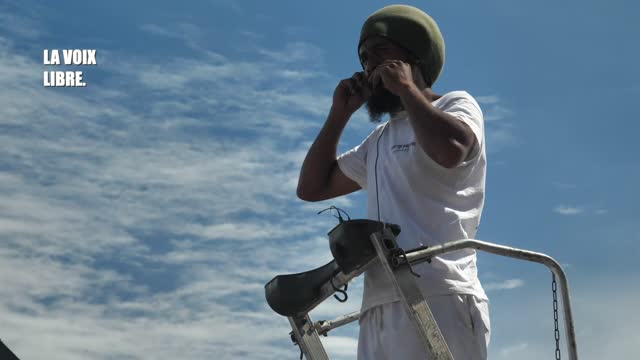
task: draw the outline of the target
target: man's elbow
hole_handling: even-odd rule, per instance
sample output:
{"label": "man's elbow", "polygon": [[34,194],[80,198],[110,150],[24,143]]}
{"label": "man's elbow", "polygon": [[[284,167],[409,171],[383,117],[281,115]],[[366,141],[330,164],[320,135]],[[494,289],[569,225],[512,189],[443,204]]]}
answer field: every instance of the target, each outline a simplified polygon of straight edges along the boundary
{"label": "man's elbow", "polygon": [[296,194],[299,199],[305,201],[310,201],[309,198],[309,197],[305,191],[299,186],[298,187],[296,191]]}
{"label": "man's elbow", "polygon": [[321,201],[322,199],[311,191],[310,191],[299,184],[297,188],[296,193],[297,197],[301,200],[309,202],[314,202]]}
{"label": "man's elbow", "polygon": [[449,169],[455,168],[459,165],[466,159],[468,154],[472,151],[473,146],[468,146],[459,142],[455,140],[451,140],[449,144],[447,144],[446,148],[436,152],[435,156],[432,157],[434,161],[444,168]]}
{"label": "man's elbow", "polygon": [[445,161],[442,166],[448,169],[451,169],[456,167],[463,162],[465,158],[468,151],[467,151],[466,147],[461,144],[454,141],[454,143],[449,150],[448,155]]}

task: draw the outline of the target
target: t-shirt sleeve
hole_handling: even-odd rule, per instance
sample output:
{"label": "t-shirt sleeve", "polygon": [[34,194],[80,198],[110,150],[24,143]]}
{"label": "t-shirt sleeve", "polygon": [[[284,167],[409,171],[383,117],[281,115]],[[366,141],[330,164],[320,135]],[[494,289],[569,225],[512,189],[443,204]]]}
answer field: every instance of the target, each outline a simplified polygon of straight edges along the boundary
{"label": "t-shirt sleeve", "polygon": [[361,144],[345,152],[338,157],[337,162],[340,169],[344,174],[359,185],[363,189],[367,189],[367,159],[369,143],[372,141],[371,139],[376,137],[377,131],[380,127],[378,127],[369,134]]}
{"label": "t-shirt sleeve", "polygon": [[469,127],[473,132],[477,141],[477,145],[472,151],[471,158],[463,162],[461,165],[466,164],[476,159],[480,153],[484,145],[484,124],[483,115],[479,105],[472,96],[465,92],[458,92],[450,100],[445,103],[441,110],[455,117],[469,126]]}

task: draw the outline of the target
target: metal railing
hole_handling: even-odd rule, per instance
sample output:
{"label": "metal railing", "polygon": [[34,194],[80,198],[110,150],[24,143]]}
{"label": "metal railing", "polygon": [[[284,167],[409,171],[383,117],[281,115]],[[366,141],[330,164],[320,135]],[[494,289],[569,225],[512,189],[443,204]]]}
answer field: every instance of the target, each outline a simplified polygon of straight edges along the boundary
{"label": "metal railing", "polygon": [[[563,308],[565,331],[569,360],[578,360],[576,337],[571,302],[567,277],[560,264],[550,256],[540,253],[491,243],[473,239],[463,239],[427,248],[406,251],[406,261],[404,256],[395,257],[396,264],[404,264],[408,262],[413,265],[427,261],[436,256],[458,250],[471,248],[497,255],[543,264],[548,267],[559,280]],[[314,324],[319,334],[325,335],[331,330],[359,319],[360,312],[353,312],[333,320],[325,321],[319,321]],[[339,272],[334,278],[334,283],[342,285],[361,273],[345,275]],[[330,296],[333,292],[333,288],[329,285],[323,287],[325,295],[319,303]]]}

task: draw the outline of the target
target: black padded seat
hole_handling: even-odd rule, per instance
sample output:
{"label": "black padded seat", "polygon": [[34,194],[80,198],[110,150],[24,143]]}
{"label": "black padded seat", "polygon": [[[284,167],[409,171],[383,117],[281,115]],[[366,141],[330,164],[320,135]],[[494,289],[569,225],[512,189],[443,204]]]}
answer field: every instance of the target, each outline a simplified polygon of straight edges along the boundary
{"label": "black padded seat", "polygon": [[377,256],[376,252],[370,237],[374,232],[381,232],[384,226],[390,228],[394,236],[398,236],[401,230],[399,225],[387,223],[387,224],[373,220],[365,219],[350,220],[342,221],[328,233],[330,245],[330,249],[334,259],[345,274],[351,273],[352,271],[361,269]]}
{"label": "black padded seat", "polygon": [[317,300],[321,286],[330,280],[333,275],[341,271],[334,259],[325,265],[309,271],[293,274],[278,275],[265,285],[265,293],[267,302],[272,309],[279,314],[285,316],[294,316],[300,314],[305,311]]}

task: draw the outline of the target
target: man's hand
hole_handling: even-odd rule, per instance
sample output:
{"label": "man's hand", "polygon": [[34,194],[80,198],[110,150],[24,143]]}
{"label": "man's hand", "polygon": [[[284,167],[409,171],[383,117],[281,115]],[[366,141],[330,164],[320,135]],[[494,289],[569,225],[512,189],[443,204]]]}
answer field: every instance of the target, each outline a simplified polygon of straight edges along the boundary
{"label": "man's hand", "polygon": [[350,78],[341,80],[334,92],[332,110],[349,117],[363,105],[371,95],[371,88],[363,72],[357,72]]}
{"label": "man's hand", "polygon": [[409,89],[414,86],[413,75],[411,65],[399,60],[386,60],[376,67],[371,74],[371,81],[374,87],[379,86],[381,81],[384,85],[384,87],[392,93],[398,96],[402,96]]}

